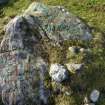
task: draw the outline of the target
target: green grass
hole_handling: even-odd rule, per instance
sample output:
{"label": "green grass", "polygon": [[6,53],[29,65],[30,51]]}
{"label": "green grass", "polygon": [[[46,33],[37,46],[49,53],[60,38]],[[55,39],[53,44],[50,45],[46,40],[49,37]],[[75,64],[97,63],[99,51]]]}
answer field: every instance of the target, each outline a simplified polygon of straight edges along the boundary
{"label": "green grass", "polygon": [[[85,69],[81,74],[82,75],[71,75],[72,81],[73,82],[69,83],[62,84],[62,88],[70,89],[69,88],[70,86],[74,94],[71,96],[67,96],[63,95],[53,96],[54,99],[55,97],[55,104],[58,105],[81,105],[81,104],[83,101],[84,96],[90,94],[90,93],[94,88],[98,89],[101,93],[101,96],[97,105],[105,105],[105,52],[105,46],[104,48],[105,42],[105,0],[43,0],[44,3],[50,5],[62,5],[66,8],[73,13],[78,16],[92,28],[94,32],[93,31],[93,36],[96,38],[92,40],[92,41],[88,43],[80,42],[64,42],[62,47],[61,49],[57,47],[55,48],[45,43],[46,44],[47,52],[49,55],[49,63],[58,62],[62,63],[67,62],[68,59],[64,59],[67,58],[69,56],[67,51],[69,46],[72,45],[76,45],[84,47],[88,47],[91,48],[92,52],[92,56],[87,56],[87,58],[85,58],[89,60],[89,63],[86,64]],[[27,0],[10,0],[10,3],[5,6],[0,7],[0,35],[1,39],[4,33],[3,30],[4,25],[7,24],[8,21],[16,15],[21,13],[24,9],[28,7],[28,5],[33,1]],[[80,92],[78,87],[82,87],[84,91]],[[78,61],[81,62],[81,60],[82,55],[78,55],[81,56],[79,59],[78,57]],[[52,85],[52,89],[53,88],[57,85]],[[77,56],[76,59],[74,56],[75,60],[77,60]]]}

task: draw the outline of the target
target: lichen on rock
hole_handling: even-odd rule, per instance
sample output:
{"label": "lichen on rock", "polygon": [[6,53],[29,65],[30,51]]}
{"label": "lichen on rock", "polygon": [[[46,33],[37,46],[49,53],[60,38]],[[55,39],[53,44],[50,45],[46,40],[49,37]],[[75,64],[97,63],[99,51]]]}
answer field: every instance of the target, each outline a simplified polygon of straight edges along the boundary
{"label": "lichen on rock", "polygon": [[[47,60],[47,63],[46,63],[39,52],[37,48],[36,45],[41,43],[39,42],[45,38],[47,38],[50,42],[56,42],[58,43],[63,42],[66,40],[72,41],[75,40],[83,40],[87,41],[92,39],[91,31],[90,30],[88,26],[78,18],[71,13],[67,11],[64,7],[58,6],[47,6],[43,4],[39,3],[33,3],[23,14],[14,18],[6,25],[5,30],[5,35],[1,43],[0,48],[0,85],[2,100],[5,105],[35,105],[48,104],[49,94],[50,92],[47,91],[45,84],[45,77],[48,72],[48,68],[50,64]],[[48,75],[50,75],[53,80],[60,83],[68,79],[68,72],[66,67],[61,64],[51,64],[50,70]],[[77,65],[73,64],[68,66],[72,67],[70,68],[74,68],[77,70],[81,68],[83,64]]]}
{"label": "lichen on rock", "polygon": [[91,40],[92,38],[91,32],[88,26],[78,18],[71,13],[66,10],[63,6],[48,6],[38,3],[34,2],[33,4],[29,6],[29,7],[25,12],[25,14],[30,14],[36,16],[40,18],[41,21],[42,19],[42,26],[49,38],[58,42],[66,40]]}
{"label": "lichen on rock", "polygon": [[[46,65],[41,62],[40,63],[41,68],[39,68],[36,66],[37,60],[38,60],[34,54],[36,51],[37,50],[33,47],[41,40],[41,37],[38,24],[37,25],[38,19],[37,21],[35,20],[36,18],[26,15],[24,16],[18,16],[13,19],[9,22],[5,28],[6,33],[1,43],[0,52],[0,83],[1,81],[0,85],[2,93],[2,100],[5,105],[14,105],[12,104],[21,105],[25,105],[36,104],[40,105],[42,100],[44,102],[42,103],[47,103],[47,101],[48,95],[45,96],[45,91],[44,82],[43,84],[44,79],[43,68],[45,72],[45,69]],[[42,76],[41,74],[42,72]],[[43,79],[42,77],[43,75]]]}

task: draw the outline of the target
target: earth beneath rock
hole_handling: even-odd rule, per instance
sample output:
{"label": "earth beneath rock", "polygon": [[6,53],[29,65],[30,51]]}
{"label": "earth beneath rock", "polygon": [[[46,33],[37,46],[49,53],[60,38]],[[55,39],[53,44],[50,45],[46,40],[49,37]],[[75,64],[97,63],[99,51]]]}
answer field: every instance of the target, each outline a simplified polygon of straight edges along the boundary
{"label": "earth beneath rock", "polygon": [[60,42],[66,40],[91,40],[92,38],[91,31],[88,26],[77,17],[75,16],[70,12],[69,12],[61,6],[47,6],[43,4],[34,2],[34,4],[33,2],[25,12],[25,14],[30,14],[38,17],[42,22],[42,24],[41,24],[46,33],[50,39],[55,41]]}

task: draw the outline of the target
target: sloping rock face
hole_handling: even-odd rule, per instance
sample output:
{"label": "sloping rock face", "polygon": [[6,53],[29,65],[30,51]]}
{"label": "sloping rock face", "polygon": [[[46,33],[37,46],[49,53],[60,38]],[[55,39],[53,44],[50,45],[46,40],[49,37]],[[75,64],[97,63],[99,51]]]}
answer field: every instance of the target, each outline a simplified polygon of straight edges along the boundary
{"label": "sloping rock face", "polygon": [[38,30],[39,30],[39,25],[38,27],[39,21],[37,17],[33,17],[26,15],[28,16],[18,16],[16,17],[7,24],[5,28],[5,35],[3,41],[1,42],[0,51],[3,52],[22,49],[29,51],[27,52],[35,52],[33,51],[34,47],[34,44],[39,42],[41,38],[41,36]]}
{"label": "sloping rock face", "polygon": [[[48,103],[49,94],[48,93],[44,84],[44,80],[47,72],[47,67],[48,69],[46,62],[42,59],[38,53],[36,46],[40,42],[43,37],[47,37],[50,41],[59,42],[67,40],[76,40],[74,39],[83,40],[90,40],[92,37],[89,29],[81,20],[74,16],[62,7],[58,6],[53,7],[48,7],[42,4],[38,3],[33,3],[25,12],[22,16],[17,16],[8,23],[5,28],[5,35],[1,43],[0,48],[0,85],[2,100],[4,104],[5,105],[43,105]],[[61,76],[59,80],[58,81],[62,82],[66,77],[65,72],[66,74],[66,70],[64,70],[62,66],[61,69],[63,69],[64,74],[61,73],[59,68],[59,66],[57,71],[58,71],[57,79],[59,79],[58,77]]]}
{"label": "sloping rock face", "polygon": [[66,40],[77,40],[75,39],[84,40],[90,40],[92,37],[89,27],[85,24],[78,18],[71,13],[67,11],[67,10],[63,8],[65,7],[57,6],[51,6],[49,7],[45,5],[38,3],[33,3],[25,12],[26,14],[30,14],[38,17],[42,22],[42,26],[49,38],[58,42]]}
{"label": "sloping rock face", "polygon": [[33,21],[33,17],[29,16],[18,16],[9,22],[5,28],[6,33],[1,43],[0,50],[0,84],[2,96],[2,100],[4,104],[5,105],[41,105],[42,100],[44,102],[42,103],[47,103],[47,99],[48,93],[46,96],[46,90],[44,86],[44,77],[46,69],[46,64],[43,60],[39,60],[42,58],[38,58],[34,56],[35,52],[34,46],[40,41],[41,37],[39,30],[39,26],[37,24],[38,20],[35,21],[35,16]]}

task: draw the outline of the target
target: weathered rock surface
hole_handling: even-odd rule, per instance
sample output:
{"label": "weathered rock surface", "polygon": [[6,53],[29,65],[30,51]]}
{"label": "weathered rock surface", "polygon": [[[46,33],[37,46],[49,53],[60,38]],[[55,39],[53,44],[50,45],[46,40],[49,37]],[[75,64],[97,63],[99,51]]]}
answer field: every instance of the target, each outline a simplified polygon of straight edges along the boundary
{"label": "weathered rock surface", "polygon": [[35,58],[37,57],[33,55],[37,52],[35,48],[34,50],[34,46],[40,41],[41,37],[38,24],[36,23],[38,22],[37,18],[25,15],[26,16],[18,16],[9,22],[5,28],[6,33],[1,43],[0,48],[0,85],[2,93],[2,100],[4,104],[5,105],[31,105],[35,104],[40,105],[42,100],[44,102],[42,103],[47,103],[48,93],[47,95],[46,89],[44,86],[44,79],[46,68],[46,62],[45,64],[42,60]]}
{"label": "weathered rock surface", "polygon": [[[36,47],[35,48],[36,44],[39,44],[40,40],[44,37],[46,37],[52,41],[60,42],[66,40],[76,40],[74,39],[83,40],[90,40],[92,37],[89,27],[83,23],[80,19],[76,17],[71,13],[64,9],[64,7],[56,6],[52,6],[48,7],[43,4],[37,3],[33,3],[25,12],[22,16],[17,16],[8,23],[5,28],[5,35],[0,45],[0,85],[2,100],[4,104],[5,105],[39,105],[43,102],[43,104],[47,104],[49,95],[44,84],[44,80],[47,72],[47,65],[40,56]],[[62,82],[68,78],[68,73],[66,69],[63,65],[59,64],[51,64],[50,70],[49,75],[50,73],[51,78],[57,82]],[[78,65],[73,64],[69,67],[72,68],[76,71],[80,70],[82,66],[82,64]]]}
{"label": "weathered rock surface", "polygon": [[34,2],[25,12],[25,14],[29,14],[39,17],[39,18],[42,22],[42,26],[49,38],[58,42],[66,40],[76,40],[74,39],[83,40],[90,40],[92,37],[89,27],[85,24],[78,18],[71,13],[67,11],[67,10],[63,8],[65,7],[57,6],[51,6],[49,7],[43,4],[37,3]]}
{"label": "weathered rock surface", "polygon": [[5,35],[1,43],[0,47],[0,51],[3,52],[15,50],[18,49],[16,50],[22,49],[27,50],[29,52],[35,52],[33,51],[34,45],[34,44],[39,42],[41,38],[42,37],[40,32],[39,31],[39,25],[38,27],[39,22],[38,18],[27,15],[23,16],[17,16],[8,23],[5,28]]}
{"label": "weathered rock surface", "polygon": [[90,95],[90,100],[93,102],[97,102],[99,98],[100,94],[101,93],[97,90],[93,90]]}
{"label": "weathered rock surface", "polygon": [[68,77],[67,71],[63,65],[59,64],[51,64],[50,68],[50,72],[49,73],[53,81],[54,80],[57,82],[61,82],[67,79]]}

